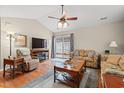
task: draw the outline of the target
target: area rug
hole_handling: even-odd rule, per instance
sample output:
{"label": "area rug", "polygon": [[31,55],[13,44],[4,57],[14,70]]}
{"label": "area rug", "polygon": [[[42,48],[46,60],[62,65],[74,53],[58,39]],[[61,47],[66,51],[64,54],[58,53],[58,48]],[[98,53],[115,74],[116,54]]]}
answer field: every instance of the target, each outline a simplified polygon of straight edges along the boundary
{"label": "area rug", "polygon": [[[27,84],[22,87],[25,88],[70,88],[70,87],[60,82],[58,82],[54,83],[54,75],[53,77],[54,73],[53,70],[53,66],[51,66],[48,71],[48,72],[41,76],[40,76]],[[98,82],[98,73],[97,69],[95,69],[87,68],[85,73],[84,74],[84,75],[80,84],[80,88],[97,88]],[[55,58],[50,61],[54,64],[65,62],[65,60],[66,60],[68,59],[63,59]]]}
{"label": "area rug", "polygon": [[[41,76],[29,83],[23,86],[23,88],[70,88],[70,87],[60,82],[59,82],[54,83],[53,79],[54,81],[53,71],[50,71],[48,72],[42,76]],[[97,88],[98,81],[98,77],[97,72],[95,69],[90,69],[88,68],[86,72],[85,72],[82,80],[80,84],[80,88]]]}
{"label": "area rug", "polygon": [[32,88],[39,84],[40,83],[41,83],[48,78],[53,75],[53,72],[47,72],[47,73],[41,76],[40,76],[37,78],[33,80],[29,83],[21,87],[24,88]]}

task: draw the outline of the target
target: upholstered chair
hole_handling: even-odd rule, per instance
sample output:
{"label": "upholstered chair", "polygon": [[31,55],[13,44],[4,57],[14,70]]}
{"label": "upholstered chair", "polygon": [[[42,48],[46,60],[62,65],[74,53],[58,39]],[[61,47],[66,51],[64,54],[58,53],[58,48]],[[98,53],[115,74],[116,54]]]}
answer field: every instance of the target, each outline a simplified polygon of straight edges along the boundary
{"label": "upholstered chair", "polygon": [[39,59],[32,59],[30,53],[30,49],[26,48],[21,48],[16,50],[17,57],[23,57],[25,62],[25,66],[24,67],[25,71],[29,71],[33,70],[37,68],[39,63]]}

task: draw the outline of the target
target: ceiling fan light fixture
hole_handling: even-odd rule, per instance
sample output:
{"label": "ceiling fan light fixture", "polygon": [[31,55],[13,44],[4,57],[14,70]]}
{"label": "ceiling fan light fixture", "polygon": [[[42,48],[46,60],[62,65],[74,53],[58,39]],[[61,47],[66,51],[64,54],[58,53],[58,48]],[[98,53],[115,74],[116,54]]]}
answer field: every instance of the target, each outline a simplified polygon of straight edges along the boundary
{"label": "ceiling fan light fixture", "polygon": [[63,28],[67,28],[68,27],[68,23],[65,21],[63,25]]}
{"label": "ceiling fan light fixture", "polygon": [[69,25],[68,21],[74,21],[78,19],[77,17],[67,17],[67,15],[66,10],[65,12],[63,8],[64,6],[65,5],[61,5],[62,9],[62,16],[60,18],[56,17],[48,16],[48,18],[56,19],[59,20],[57,24],[57,29],[63,29],[68,27]]}
{"label": "ceiling fan light fixture", "polygon": [[59,29],[66,28],[68,27],[68,23],[65,21],[59,21],[58,23],[58,27]]}
{"label": "ceiling fan light fixture", "polygon": [[58,28],[62,28],[63,26],[62,22],[59,21],[58,24]]}

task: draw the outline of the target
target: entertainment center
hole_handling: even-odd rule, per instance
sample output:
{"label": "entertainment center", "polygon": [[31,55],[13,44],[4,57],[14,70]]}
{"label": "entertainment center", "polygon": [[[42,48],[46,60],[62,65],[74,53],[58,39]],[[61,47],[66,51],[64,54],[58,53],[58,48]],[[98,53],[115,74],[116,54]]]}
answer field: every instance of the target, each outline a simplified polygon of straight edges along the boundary
{"label": "entertainment center", "polygon": [[49,59],[49,49],[47,49],[47,40],[45,39],[36,38],[32,38],[32,43],[31,56],[33,58],[37,58],[38,57],[40,61],[44,60]]}
{"label": "entertainment center", "polygon": [[49,49],[41,48],[34,48],[36,49],[31,49],[31,54],[32,58],[37,58],[38,54],[46,52],[45,53],[48,60],[49,58]]}

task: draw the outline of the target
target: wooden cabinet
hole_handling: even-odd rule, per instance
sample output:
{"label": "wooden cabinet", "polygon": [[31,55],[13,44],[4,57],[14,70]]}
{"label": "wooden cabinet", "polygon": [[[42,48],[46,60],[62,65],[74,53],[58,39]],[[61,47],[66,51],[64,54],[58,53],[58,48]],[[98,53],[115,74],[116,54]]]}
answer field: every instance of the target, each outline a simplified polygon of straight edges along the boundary
{"label": "wooden cabinet", "polygon": [[45,52],[46,55],[49,60],[49,49],[41,48],[33,48],[35,49],[31,49],[31,56],[32,58],[36,58],[39,53],[41,53]]}
{"label": "wooden cabinet", "polygon": [[98,87],[101,88],[124,88],[124,78],[122,76],[111,74],[106,74],[108,73],[102,75],[102,80],[100,76],[99,81]]}
{"label": "wooden cabinet", "polygon": [[124,84],[123,77],[121,76],[109,74],[104,74],[103,77],[104,84],[105,88],[124,88]]}

